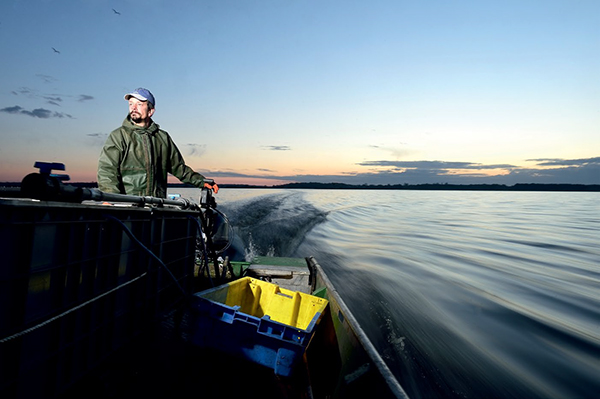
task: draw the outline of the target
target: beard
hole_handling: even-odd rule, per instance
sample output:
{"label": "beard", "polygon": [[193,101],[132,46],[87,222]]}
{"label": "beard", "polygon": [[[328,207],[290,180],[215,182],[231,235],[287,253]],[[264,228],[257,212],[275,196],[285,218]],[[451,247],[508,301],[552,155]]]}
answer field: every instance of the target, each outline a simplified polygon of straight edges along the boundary
{"label": "beard", "polygon": [[135,112],[131,112],[133,113],[130,113],[130,119],[135,123],[140,123],[144,122],[144,120],[139,113]]}

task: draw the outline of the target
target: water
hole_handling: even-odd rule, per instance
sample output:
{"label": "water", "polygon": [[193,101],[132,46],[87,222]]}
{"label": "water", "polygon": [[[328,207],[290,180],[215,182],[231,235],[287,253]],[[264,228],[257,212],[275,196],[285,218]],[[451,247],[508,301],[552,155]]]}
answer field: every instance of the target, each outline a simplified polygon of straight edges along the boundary
{"label": "water", "polygon": [[[220,209],[227,214],[238,236],[237,253],[241,258],[256,255],[289,256],[314,256],[328,273],[343,297],[411,398],[445,397],[456,398],[594,398],[600,390],[600,193],[588,193],[445,191],[281,190],[222,189],[216,197]],[[198,198],[199,190],[186,189],[177,191],[187,197]]]}

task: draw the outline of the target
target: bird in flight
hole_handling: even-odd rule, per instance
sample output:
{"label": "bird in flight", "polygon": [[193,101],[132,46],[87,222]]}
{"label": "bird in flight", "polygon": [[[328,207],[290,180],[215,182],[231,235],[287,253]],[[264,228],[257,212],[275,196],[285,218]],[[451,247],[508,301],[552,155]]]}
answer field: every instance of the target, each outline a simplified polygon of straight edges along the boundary
{"label": "bird in flight", "polygon": [[55,53],[61,54],[60,53],[60,51],[59,51],[53,47],[52,48]]}
{"label": "bird in flight", "polygon": [[113,8],[112,10],[115,14],[120,15],[122,14]]}

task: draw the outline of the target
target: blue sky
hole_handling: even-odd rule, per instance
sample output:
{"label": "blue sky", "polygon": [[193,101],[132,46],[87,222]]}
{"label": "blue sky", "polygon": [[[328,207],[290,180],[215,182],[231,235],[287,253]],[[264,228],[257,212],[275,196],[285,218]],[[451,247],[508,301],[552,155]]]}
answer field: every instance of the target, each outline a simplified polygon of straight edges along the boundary
{"label": "blue sky", "polygon": [[459,1],[219,0],[201,1],[5,0],[0,5],[0,50],[4,56],[0,68],[0,181],[18,181],[32,170],[35,160],[63,162],[73,181],[94,181],[98,155],[108,134],[120,125],[128,110],[122,95],[140,86],[149,88],[158,100],[154,120],[170,133],[192,168],[223,183],[277,184],[289,181],[307,181],[384,184],[423,183],[600,183],[600,1],[572,1]]}

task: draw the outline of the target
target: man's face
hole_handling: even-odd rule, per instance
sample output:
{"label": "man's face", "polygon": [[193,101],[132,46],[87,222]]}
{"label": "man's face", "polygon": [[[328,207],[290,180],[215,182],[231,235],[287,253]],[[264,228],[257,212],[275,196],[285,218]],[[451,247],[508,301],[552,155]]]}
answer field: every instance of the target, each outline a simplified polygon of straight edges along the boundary
{"label": "man's face", "polygon": [[154,114],[154,109],[149,109],[147,101],[141,101],[134,97],[129,98],[129,112],[131,119],[135,124],[142,125],[146,125],[150,118]]}

